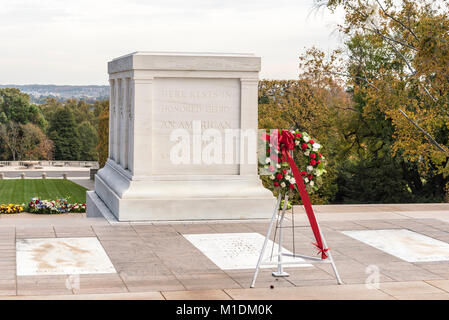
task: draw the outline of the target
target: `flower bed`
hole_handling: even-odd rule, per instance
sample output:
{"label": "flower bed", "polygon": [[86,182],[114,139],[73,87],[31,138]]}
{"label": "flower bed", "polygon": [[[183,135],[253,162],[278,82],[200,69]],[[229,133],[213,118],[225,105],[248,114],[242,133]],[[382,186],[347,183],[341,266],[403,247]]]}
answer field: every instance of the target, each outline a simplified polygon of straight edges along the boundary
{"label": "flower bed", "polygon": [[0,204],[0,214],[9,214],[20,213],[24,211],[24,205],[12,204]]}
{"label": "flower bed", "polygon": [[56,214],[73,212],[76,213],[81,213],[86,211],[86,204],[81,204],[77,203],[71,204],[66,199],[52,200],[53,201],[46,200],[42,200],[39,198],[32,198],[28,205],[28,212],[32,213],[45,214]]}

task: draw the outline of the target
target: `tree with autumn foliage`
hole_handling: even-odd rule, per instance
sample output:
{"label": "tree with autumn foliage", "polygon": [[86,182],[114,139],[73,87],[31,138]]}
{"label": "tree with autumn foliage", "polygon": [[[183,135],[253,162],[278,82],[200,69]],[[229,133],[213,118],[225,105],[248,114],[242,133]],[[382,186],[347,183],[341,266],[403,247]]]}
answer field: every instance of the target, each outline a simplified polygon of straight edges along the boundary
{"label": "tree with autumn foliage", "polygon": [[[340,7],[345,10],[345,22],[338,28],[347,38],[344,48],[333,53],[341,59],[327,60],[310,50],[303,61],[304,74],[318,81],[328,79],[345,84],[347,91],[352,97],[353,118],[346,130],[347,142],[356,147],[348,155],[356,165],[343,171],[348,177],[340,176],[339,185],[344,189],[346,181],[359,184],[360,180],[354,179],[354,173],[368,176],[363,181],[372,181],[372,185],[366,186],[366,198],[371,187],[388,186],[392,181],[396,182],[384,190],[386,194],[410,195],[401,201],[441,201],[448,190],[449,180],[448,150],[449,116],[448,110],[449,94],[449,27],[448,6],[447,2],[423,0],[416,1],[366,0],[330,0],[323,3],[332,10]],[[378,197],[378,201],[385,201],[385,197]]]}
{"label": "tree with autumn foliage", "polygon": [[[307,132],[318,142],[323,146],[322,152],[329,160],[326,168],[327,172],[323,177],[323,184],[319,190],[310,196],[313,203],[325,203],[332,202],[337,190],[335,182],[336,178],[337,151],[335,147],[339,145],[342,138],[341,126],[344,121],[344,107],[348,102],[348,96],[338,84],[334,83],[326,87],[320,87],[306,79],[299,80],[264,80],[259,82],[259,129],[296,129]],[[270,182],[267,177],[262,177],[263,184],[267,187],[271,186]],[[295,194],[295,198],[291,199],[295,203],[299,203],[299,195]]]}

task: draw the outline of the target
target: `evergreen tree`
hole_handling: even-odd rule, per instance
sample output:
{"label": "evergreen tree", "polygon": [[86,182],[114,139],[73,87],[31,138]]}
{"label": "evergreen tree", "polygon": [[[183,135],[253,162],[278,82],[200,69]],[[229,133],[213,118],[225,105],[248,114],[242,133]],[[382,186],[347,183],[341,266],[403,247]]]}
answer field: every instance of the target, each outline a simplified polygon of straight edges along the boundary
{"label": "evergreen tree", "polygon": [[98,159],[98,154],[96,148],[98,139],[96,130],[89,121],[84,121],[79,125],[77,129],[81,145],[80,150],[80,160],[90,161],[94,161]]}
{"label": "evergreen tree", "polygon": [[67,106],[59,108],[54,114],[50,123],[49,134],[49,138],[54,142],[54,160],[80,160],[80,149],[81,145],[74,116],[70,109]]}

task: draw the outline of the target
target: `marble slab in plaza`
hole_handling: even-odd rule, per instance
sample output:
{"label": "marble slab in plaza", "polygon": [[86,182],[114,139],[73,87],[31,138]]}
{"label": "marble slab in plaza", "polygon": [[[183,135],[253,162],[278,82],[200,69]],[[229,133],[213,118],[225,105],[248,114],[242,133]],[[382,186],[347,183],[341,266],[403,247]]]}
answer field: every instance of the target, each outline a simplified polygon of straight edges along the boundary
{"label": "marble slab in plaza", "polygon": [[449,261],[449,244],[439,240],[405,229],[387,229],[385,230],[365,230],[343,231],[343,233],[351,237],[374,247],[408,262],[420,262],[443,261]]}
{"label": "marble slab in plaza", "polygon": [[[255,269],[257,263],[265,238],[265,237],[258,233],[219,233],[215,234],[186,234],[183,236],[220,268],[224,270]],[[277,260],[276,256],[278,251],[278,245],[269,240],[267,246],[269,250],[265,250],[264,261],[272,261],[274,265],[263,265],[262,268],[270,268],[275,266]],[[305,260],[300,258],[283,257],[283,262],[299,262],[296,264],[290,264],[284,266],[286,267],[309,267],[313,265],[305,263]],[[291,254],[292,253],[283,247],[283,253]]]}
{"label": "marble slab in plaza", "polygon": [[84,237],[82,238],[64,238],[18,239],[16,243],[16,256],[17,276],[42,275],[72,275],[79,274],[116,273],[115,269],[104,249],[96,237]]}
{"label": "marble slab in plaza", "polygon": [[[105,166],[95,177],[95,191],[87,193],[87,216],[112,216],[121,221],[165,220],[249,219],[268,218],[274,205],[274,199],[270,191],[263,187],[258,175],[257,163],[256,148],[252,149],[249,143],[257,141],[258,76],[261,66],[260,58],[250,54],[167,53],[149,52],[137,52],[112,60],[108,65],[111,91],[110,95],[109,156]],[[233,143],[213,150],[213,161],[207,161],[202,157],[198,160],[198,149],[203,150],[210,146],[203,135],[206,131],[222,137],[233,130],[239,134],[232,138]],[[173,162],[173,151],[178,142],[173,140],[173,133],[183,129],[188,135],[187,161]]]}

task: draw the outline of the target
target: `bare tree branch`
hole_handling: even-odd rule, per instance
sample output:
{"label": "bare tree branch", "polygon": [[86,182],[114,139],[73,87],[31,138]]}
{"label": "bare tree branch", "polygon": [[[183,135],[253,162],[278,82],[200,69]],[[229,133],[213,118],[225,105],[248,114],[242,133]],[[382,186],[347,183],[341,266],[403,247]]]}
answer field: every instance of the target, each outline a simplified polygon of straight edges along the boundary
{"label": "bare tree branch", "polygon": [[410,45],[399,40],[395,39],[390,36],[384,35],[386,34],[381,33],[379,29],[375,27],[375,29],[363,28],[369,31],[373,32],[380,35],[380,36],[386,40],[388,40],[396,43],[406,47],[414,51],[419,51],[414,46]]}
{"label": "bare tree branch", "polygon": [[420,83],[421,86],[424,90],[431,98],[434,102],[438,100],[429,92],[429,91],[426,86]]}
{"label": "bare tree branch", "polygon": [[416,73],[416,71],[411,65],[405,56],[401,53],[399,49],[395,48],[397,47],[387,39],[386,40],[398,55],[400,55],[400,56],[406,64],[412,74],[410,75],[414,76]]}
{"label": "bare tree branch", "polygon": [[354,78],[359,79],[364,81],[369,85],[376,89],[376,90],[380,90],[365,77],[357,76],[345,73],[340,72],[326,71],[322,73],[329,74],[333,74],[342,76],[350,78]]}
{"label": "bare tree branch", "polygon": [[18,155],[20,147],[20,133],[18,125],[12,122],[9,122],[5,124],[0,124],[0,137],[2,141],[3,139],[4,144],[8,147],[10,151],[14,161],[16,160],[16,156]]}
{"label": "bare tree branch", "polygon": [[419,38],[417,36],[409,26],[407,26],[402,22],[398,19],[388,13],[383,7],[379,0],[376,0],[376,1],[383,12],[386,16],[398,23],[405,29],[409,31],[418,42],[419,40]]}
{"label": "bare tree branch", "polygon": [[434,145],[441,151],[449,155],[449,152],[439,144],[436,142],[434,138],[417,124],[410,118],[405,114],[405,112],[400,109],[399,110],[404,117],[410,122],[420,131],[425,135],[429,142],[430,142]]}

